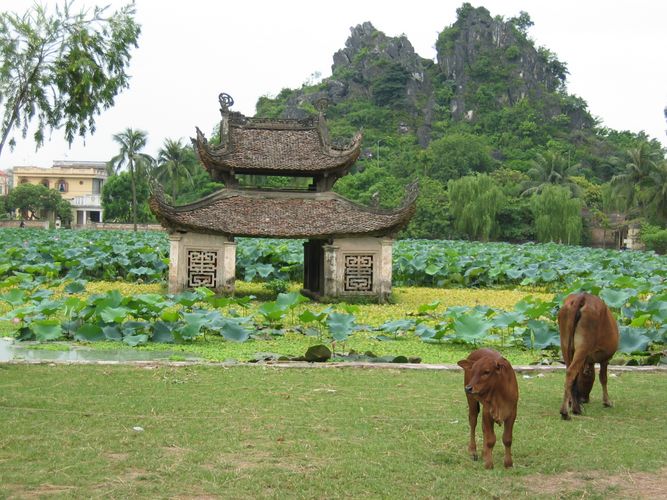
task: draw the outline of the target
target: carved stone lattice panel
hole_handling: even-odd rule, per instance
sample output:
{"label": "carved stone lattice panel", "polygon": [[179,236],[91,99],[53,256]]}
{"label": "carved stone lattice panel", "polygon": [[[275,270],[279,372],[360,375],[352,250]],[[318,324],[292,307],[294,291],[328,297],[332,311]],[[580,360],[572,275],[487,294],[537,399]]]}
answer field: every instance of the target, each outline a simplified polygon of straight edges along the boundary
{"label": "carved stone lattice panel", "polygon": [[374,255],[357,255],[349,254],[344,256],[344,292],[373,292],[373,287]]}
{"label": "carved stone lattice panel", "polygon": [[214,289],[218,286],[218,252],[214,250],[188,250],[187,255],[187,273],[188,287],[193,288],[202,287],[206,287]]}

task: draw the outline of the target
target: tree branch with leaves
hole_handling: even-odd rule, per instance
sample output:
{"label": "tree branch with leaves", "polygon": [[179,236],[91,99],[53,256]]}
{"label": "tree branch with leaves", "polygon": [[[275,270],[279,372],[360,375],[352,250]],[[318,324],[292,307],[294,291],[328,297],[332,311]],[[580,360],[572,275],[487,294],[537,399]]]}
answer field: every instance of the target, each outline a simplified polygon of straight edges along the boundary
{"label": "tree branch with leaves", "polygon": [[135,9],[134,2],[111,14],[107,14],[108,7],[97,7],[72,12],[74,0],[66,0],[51,13],[44,6],[37,3],[22,15],[9,12],[0,12],[0,104],[1,108],[0,137],[0,156],[5,145],[14,146],[16,141],[12,131],[20,131],[21,137],[25,139],[31,124],[36,124],[33,138],[38,148],[44,144],[45,132],[63,127],[66,140],[71,144],[77,134],[82,137],[95,132],[95,117],[113,105],[115,97],[130,84],[126,70],[131,58],[131,48],[136,46],[141,27],[134,21]]}

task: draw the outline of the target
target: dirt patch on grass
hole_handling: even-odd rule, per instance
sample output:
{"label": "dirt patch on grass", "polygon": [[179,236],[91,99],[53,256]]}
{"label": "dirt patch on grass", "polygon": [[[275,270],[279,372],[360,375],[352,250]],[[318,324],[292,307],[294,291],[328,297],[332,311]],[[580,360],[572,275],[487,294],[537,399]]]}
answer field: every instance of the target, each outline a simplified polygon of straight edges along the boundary
{"label": "dirt patch on grass", "polygon": [[237,473],[242,473],[262,468],[271,468],[292,473],[304,473],[318,469],[319,465],[311,462],[304,463],[296,457],[283,455],[277,456],[269,451],[248,448],[241,454],[230,453],[220,454],[216,457],[216,467],[220,467],[233,470]]}
{"label": "dirt patch on grass", "polygon": [[19,498],[24,499],[41,498],[53,496],[60,496],[65,497],[69,496],[76,488],[75,486],[59,485],[55,485],[46,483],[33,488],[29,489],[22,485],[9,485],[5,484],[2,488],[3,492],[3,499],[5,492],[11,498]]}
{"label": "dirt patch on grass", "polygon": [[170,456],[180,458],[184,456],[191,451],[187,448],[180,447],[176,445],[170,445],[168,446],[164,446],[161,448],[164,452]]}
{"label": "dirt patch on grass", "polygon": [[613,498],[642,499],[667,499],[667,466],[654,473],[646,472],[628,472],[611,475],[604,472],[587,471],[579,472],[567,472],[556,475],[550,475],[538,474],[529,476],[524,479],[524,483],[528,491],[548,498],[565,498],[584,491],[600,495],[613,494]]}
{"label": "dirt patch on grass", "polygon": [[147,470],[141,469],[128,469],[114,477],[110,478],[106,481],[95,486],[94,489],[98,491],[105,491],[112,496],[117,488],[122,488],[137,481],[150,480],[151,476]]}

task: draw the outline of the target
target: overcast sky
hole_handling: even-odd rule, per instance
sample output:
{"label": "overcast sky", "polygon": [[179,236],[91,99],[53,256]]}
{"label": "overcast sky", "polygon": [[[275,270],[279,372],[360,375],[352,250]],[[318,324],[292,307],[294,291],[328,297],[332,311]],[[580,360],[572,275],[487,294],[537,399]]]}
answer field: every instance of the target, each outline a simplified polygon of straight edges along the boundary
{"label": "overcast sky", "polygon": [[[145,152],[155,155],[166,138],[189,140],[198,125],[208,136],[219,119],[217,95],[224,91],[235,99],[234,109],[251,116],[260,95],[276,95],[283,87],[298,88],[316,72],[330,77],[334,52],[343,48],[353,26],[368,21],[389,36],[406,35],[420,56],[434,59],[437,34],[456,20],[456,10],[463,2],[450,0],[397,2],[390,0],[337,0],[333,2],[306,1],[137,0],[137,21],[143,26],[138,48],[132,54],[130,87],[117,97],[115,106],[97,118],[97,132],[84,140],[77,138],[70,148],[57,130],[37,153],[31,140],[20,141],[13,153],[7,147],[0,158],[0,169],[21,165],[51,166],[53,160],[106,161],[118,152],[111,136],[129,127],[148,131],[149,142]],[[506,19],[527,10],[534,23],[528,34],[537,44],[549,48],[569,67],[568,91],[585,99],[591,112],[608,128],[645,132],[667,145],[663,110],[667,104],[667,1],[570,0],[550,1],[487,0],[470,2]],[[32,4],[32,0],[0,0],[3,9],[22,13]],[[110,3],[113,11],[127,1],[101,0],[98,4]],[[93,5],[94,0],[77,0],[77,6]],[[45,5],[54,6],[55,0],[45,0]]]}

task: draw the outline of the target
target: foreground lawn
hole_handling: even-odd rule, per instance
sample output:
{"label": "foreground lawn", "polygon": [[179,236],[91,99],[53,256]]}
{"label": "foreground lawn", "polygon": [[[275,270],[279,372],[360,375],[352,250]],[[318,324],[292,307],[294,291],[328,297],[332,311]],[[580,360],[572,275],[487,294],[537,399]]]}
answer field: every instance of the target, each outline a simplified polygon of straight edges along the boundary
{"label": "foreground lawn", "polygon": [[564,423],[558,415],[563,374],[519,379],[521,397],[514,438],[514,470],[502,469],[502,445],[498,442],[495,455],[496,470],[488,471],[467,456],[467,413],[460,372],[347,369],[281,369],[266,367],[157,367],[37,365],[0,365],[0,497],[34,497],[39,496],[137,498],[193,498],[213,495],[228,498],[363,498],[578,497],[652,498],[667,494],[664,478],[667,471],[667,430],[663,417],[667,403],[667,374],[628,373],[610,379],[609,389],[615,408],[602,409],[598,383],[583,416]]}

